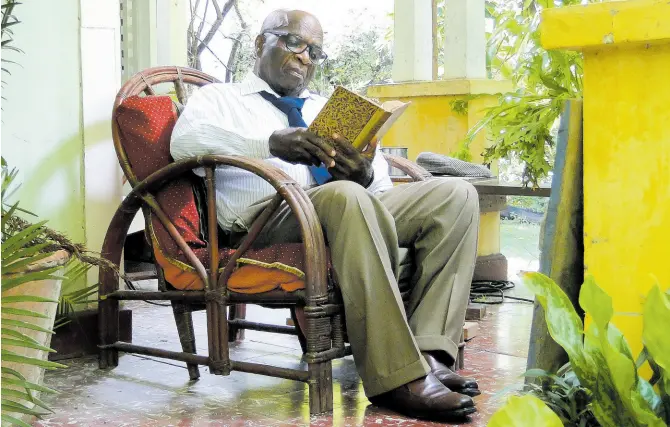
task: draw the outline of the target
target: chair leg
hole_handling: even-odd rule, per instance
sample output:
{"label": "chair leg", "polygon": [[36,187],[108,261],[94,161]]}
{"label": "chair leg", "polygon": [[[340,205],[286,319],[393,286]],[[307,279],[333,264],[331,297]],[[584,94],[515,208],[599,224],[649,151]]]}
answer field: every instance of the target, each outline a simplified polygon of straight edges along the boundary
{"label": "chair leg", "polygon": [[[246,319],[246,304],[235,304],[229,307],[228,321],[229,320],[237,319],[242,320]],[[240,341],[244,340],[245,330],[230,325],[228,342]]]}
{"label": "chair leg", "polygon": [[291,308],[290,311],[294,326],[298,332],[297,336],[299,340],[303,354],[307,353],[307,345],[305,336],[300,326],[300,324],[296,315],[295,308]]}
{"label": "chair leg", "polygon": [[315,415],[328,412],[332,412],[333,406],[332,364],[330,360],[326,362],[308,364],[308,370],[310,375],[309,388],[309,395],[310,415]]}
{"label": "chair leg", "polygon": [[[194,329],[192,317],[192,313],[189,306],[185,304],[172,301],[172,305],[173,311],[182,348],[184,352],[196,354],[196,351]],[[187,363],[188,372],[191,380],[197,380],[200,376],[199,368],[197,364]]]}
{"label": "chair leg", "polygon": [[105,348],[106,345],[110,345],[116,343],[120,339],[119,330],[119,304],[118,300],[105,299],[98,303],[99,340],[101,347],[99,353],[99,369],[107,369],[117,367],[119,362],[118,350],[113,348]]}
{"label": "chair leg", "polygon": [[465,345],[464,336],[462,332],[460,339],[459,345],[458,346],[458,350],[457,357],[455,361],[454,366],[455,370],[462,370],[464,367],[464,353]]}

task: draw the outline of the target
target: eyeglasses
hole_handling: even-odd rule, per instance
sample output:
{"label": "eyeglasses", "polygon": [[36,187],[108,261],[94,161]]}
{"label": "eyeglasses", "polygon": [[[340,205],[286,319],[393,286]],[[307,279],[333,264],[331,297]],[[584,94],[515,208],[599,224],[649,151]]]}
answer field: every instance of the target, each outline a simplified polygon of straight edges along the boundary
{"label": "eyeglasses", "polygon": [[287,32],[277,31],[268,31],[263,32],[266,33],[272,34],[282,39],[286,47],[286,49],[295,54],[300,54],[309,48],[309,61],[316,65],[321,65],[328,57],[320,47],[308,43],[296,35]]}

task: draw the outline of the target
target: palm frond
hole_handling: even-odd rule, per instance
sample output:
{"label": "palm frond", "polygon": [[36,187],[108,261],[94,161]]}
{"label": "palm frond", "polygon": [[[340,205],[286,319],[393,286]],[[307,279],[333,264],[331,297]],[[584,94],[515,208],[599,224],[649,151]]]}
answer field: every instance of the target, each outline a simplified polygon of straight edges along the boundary
{"label": "palm frond", "polygon": [[38,366],[47,369],[53,369],[66,368],[66,366],[62,364],[38,358],[33,357],[23,356],[11,351],[4,349],[0,351],[0,356],[3,362],[12,362],[25,364],[29,365]]}
{"label": "palm frond", "polygon": [[10,423],[7,425],[12,425],[20,427],[32,427],[31,425],[19,419],[9,415],[3,412],[0,416],[0,419],[5,422]]}

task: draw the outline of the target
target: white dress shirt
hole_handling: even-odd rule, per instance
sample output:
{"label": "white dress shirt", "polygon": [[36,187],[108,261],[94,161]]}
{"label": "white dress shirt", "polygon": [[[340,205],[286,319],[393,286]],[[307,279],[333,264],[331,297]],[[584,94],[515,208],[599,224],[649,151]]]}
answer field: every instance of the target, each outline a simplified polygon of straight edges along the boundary
{"label": "white dress shirt", "polygon": [[[206,85],[193,93],[175,126],[171,138],[171,154],[175,161],[198,155],[219,155],[244,156],[264,160],[288,174],[302,187],[314,186],[315,182],[307,166],[298,164],[294,165],[272,156],[269,150],[269,138],[274,131],[289,127],[287,116],[258,93],[264,91],[277,95],[265,82],[251,72],[242,83],[218,83]],[[223,228],[229,231],[245,209],[262,199],[275,194],[274,188],[263,179],[245,170],[229,166],[223,166],[216,169],[216,194],[218,223]],[[374,180],[367,189],[375,195],[393,187],[388,172],[388,165],[378,149],[373,160]],[[309,125],[328,100],[305,90],[299,96],[306,99],[302,111],[303,119]],[[200,169],[195,172],[203,177],[204,172]]]}

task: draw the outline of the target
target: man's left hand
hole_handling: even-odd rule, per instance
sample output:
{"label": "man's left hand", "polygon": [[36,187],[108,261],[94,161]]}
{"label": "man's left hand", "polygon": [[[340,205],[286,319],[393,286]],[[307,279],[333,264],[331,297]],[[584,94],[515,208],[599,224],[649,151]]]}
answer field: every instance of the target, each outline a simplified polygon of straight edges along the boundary
{"label": "man's left hand", "polygon": [[336,143],[335,149],[337,154],[334,156],[335,165],[327,169],[336,180],[348,180],[356,182],[362,186],[367,187],[372,183],[374,176],[371,156],[359,152],[348,140],[337,134],[332,135]]}

